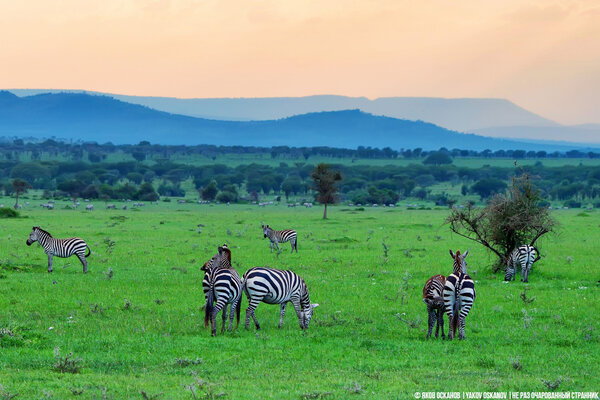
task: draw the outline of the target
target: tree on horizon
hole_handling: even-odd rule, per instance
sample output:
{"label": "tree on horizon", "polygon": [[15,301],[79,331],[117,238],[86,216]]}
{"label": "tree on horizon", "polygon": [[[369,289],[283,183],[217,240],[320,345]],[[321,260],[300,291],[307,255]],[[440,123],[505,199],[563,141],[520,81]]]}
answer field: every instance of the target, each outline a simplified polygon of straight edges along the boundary
{"label": "tree on horizon", "polygon": [[330,165],[323,163],[319,163],[311,173],[314,184],[313,189],[317,191],[317,196],[316,198],[319,203],[324,204],[324,210],[323,219],[327,219],[327,205],[336,203],[338,199],[337,193],[339,190],[337,183],[341,181],[342,177],[340,171],[333,171]]}

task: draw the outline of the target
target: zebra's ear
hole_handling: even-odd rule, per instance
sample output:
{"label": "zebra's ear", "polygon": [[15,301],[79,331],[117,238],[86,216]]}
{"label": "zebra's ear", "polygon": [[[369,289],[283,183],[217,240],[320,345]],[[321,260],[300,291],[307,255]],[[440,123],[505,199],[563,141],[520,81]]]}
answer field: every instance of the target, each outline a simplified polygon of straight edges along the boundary
{"label": "zebra's ear", "polygon": [[219,246],[218,247],[218,252],[220,255],[223,251],[223,247]]}
{"label": "zebra's ear", "polygon": [[455,256],[455,255],[451,249],[450,248],[449,253],[454,260]]}
{"label": "zebra's ear", "polygon": [[469,253],[469,249],[463,254],[463,258],[466,258],[467,257]]}

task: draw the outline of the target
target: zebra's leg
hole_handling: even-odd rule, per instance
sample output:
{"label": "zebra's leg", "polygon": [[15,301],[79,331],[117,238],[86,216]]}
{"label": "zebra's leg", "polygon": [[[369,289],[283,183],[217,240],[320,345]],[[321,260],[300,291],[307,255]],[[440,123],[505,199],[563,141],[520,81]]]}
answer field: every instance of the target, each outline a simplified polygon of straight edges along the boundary
{"label": "zebra's leg", "polygon": [[77,254],[77,256],[81,262],[83,266],[83,272],[84,274],[87,273],[87,261],[84,255],[82,254]]}
{"label": "zebra's leg", "polygon": [[255,310],[262,299],[262,296],[260,299],[256,298],[249,299],[249,305],[246,312],[246,318],[245,325],[246,329],[249,329],[249,324],[250,316],[251,316],[255,324],[257,330],[260,330],[260,326],[255,315]]}
{"label": "zebra's leg", "polygon": [[525,271],[525,277],[524,282],[527,283],[528,281],[528,279],[531,267],[531,264],[527,264]]}
{"label": "zebra's leg", "polygon": [[271,253],[273,253],[273,249],[274,245],[273,247],[274,243],[272,241],[270,244]]}
{"label": "zebra's leg", "polygon": [[52,254],[48,254],[48,271],[49,273],[53,272],[53,256]]}
{"label": "zebra's leg", "polygon": [[280,317],[280,321],[278,327],[279,328],[281,328],[283,325],[284,318],[286,305],[288,303],[283,303],[281,304]]}
{"label": "zebra's leg", "polygon": [[234,300],[231,304],[230,309],[230,313],[228,331],[231,332],[232,330],[232,326],[236,308],[239,300],[237,301]]}
{"label": "zebra's leg", "polygon": [[462,315],[462,312],[461,315],[459,317],[459,322],[458,320],[459,328],[459,340],[462,340],[466,338],[465,333],[465,329],[466,315]]}
{"label": "zebra's leg", "polygon": [[435,311],[432,306],[427,306],[428,316],[428,329],[427,338],[430,338],[432,333],[433,326],[435,322]]}
{"label": "zebra's leg", "polygon": [[225,331],[226,322],[227,318],[227,304],[225,304],[224,308],[223,306],[222,319],[222,326],[221,333],[223,334]]}
{"label": "zebra's leg", "polygon": [[[438,308],[437,319],[437,326],[438,328],[441,327],[441,331],[442,339],[445,339],[444,329],[443,322],[443,317],[444,313],[442,308],[440,308],[439,310]],[[438,336],[438,330],[436,327],[436,339]]]}
{"label": "zebra's leg", "polygon": [[211,316],[211,334],[212,336],[216,336],[216,316],[218,313],[225,305],[224,301],[222,299],[218,299]]}
{"label": "zebra's leg", "polygon": [[302,311],[299,298],[292,298],[290,300],[297,314],[299,321],[300,327],[301,329],[305,329],[304,319],[304,315]]}
{"label": "zebra's leg", "polygon": [[277,249],[277,253],[280,254],[281,252],[280,248],[277,241],[276,240],[275,245]]}
{"label": "zebra's leg", "polygon": [[526,273],[526,264],[522,264],[521,275],[521,281],[523,282],[527,282]]}

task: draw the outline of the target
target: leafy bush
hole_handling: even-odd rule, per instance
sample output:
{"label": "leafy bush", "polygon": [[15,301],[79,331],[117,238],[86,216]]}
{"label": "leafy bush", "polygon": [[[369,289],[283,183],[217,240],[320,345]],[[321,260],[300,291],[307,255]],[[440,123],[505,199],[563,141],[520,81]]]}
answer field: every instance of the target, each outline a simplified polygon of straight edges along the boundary
{"label": "leafy bush", "polygon": [[19,212],[15,210],[10,208],[4,207],[5,208],[0,208],[0,218],[17,218],[20,216]]}

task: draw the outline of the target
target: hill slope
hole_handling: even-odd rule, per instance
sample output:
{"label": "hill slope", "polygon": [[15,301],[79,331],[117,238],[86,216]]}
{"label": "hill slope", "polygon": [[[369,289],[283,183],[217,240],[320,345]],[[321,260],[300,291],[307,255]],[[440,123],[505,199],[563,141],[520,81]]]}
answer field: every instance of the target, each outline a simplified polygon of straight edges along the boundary
{"label": "hill slope", "polygon": [[[325,111],[337,111],[349,109],[358,109],[376,115],[382,115],[402,119],[427,121],[456,131],[469,132],[475,129],[502,126],[557,126],[558,124],[528,111],[507,100],[501,99],[480,99],[472,98],[454,99],[415,97],[398,97],[380,98],[373,100],[363,97],[353,97],[330,95],[321,95],[301,97],[243,98],[204,98],[184,99],[164,97],[150,97],[113,94],[104,94],[129,103],[144,105],[162,111],[196,117],[224,120],[265,120],[278,119],[300,114]],[[19,95],[29,95],[56,91],[30,89],[32,90],[12,90]]]}
{"label": "hill slope", "polygon": [[72,93],[46,94],[24,97],[18,97],[4,90],[0,95],[0,136],[24,136],[42,138],[54,137],[75,140],[110,142],[118,144],[137,143],[143,140],[164,144],[199,144],[265,146],[285,145],[290,146],[325,146],[355,148],[359,146],[437,149],[441,147],[454,148],[465,148],[478,150],[492,149],[558,150],[566,147],[499,140],[470,134],[460,134],[429,123],[404,120],[368,114],[358,110],[312,113],[277,120],[261,121],[218,121],[171,114],[124,102],[105,96]]}

